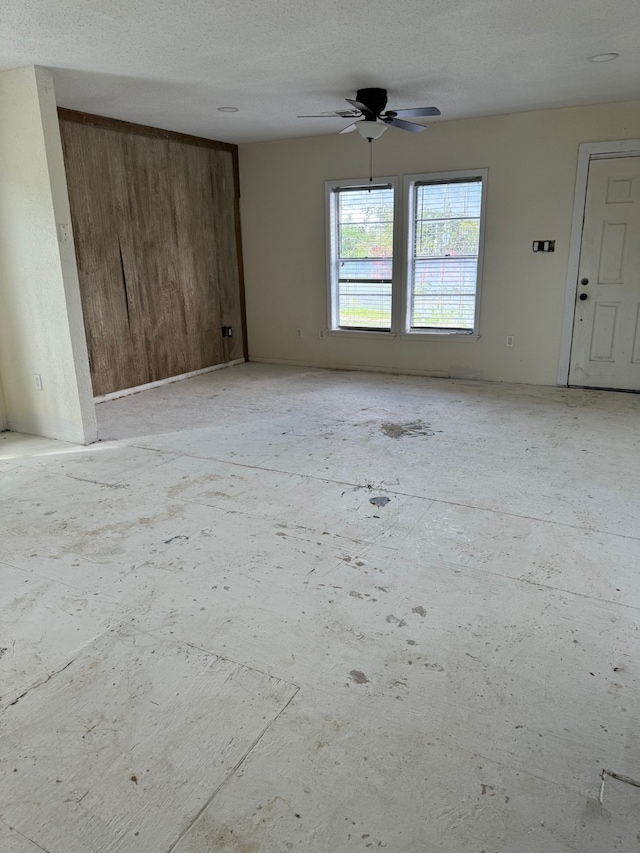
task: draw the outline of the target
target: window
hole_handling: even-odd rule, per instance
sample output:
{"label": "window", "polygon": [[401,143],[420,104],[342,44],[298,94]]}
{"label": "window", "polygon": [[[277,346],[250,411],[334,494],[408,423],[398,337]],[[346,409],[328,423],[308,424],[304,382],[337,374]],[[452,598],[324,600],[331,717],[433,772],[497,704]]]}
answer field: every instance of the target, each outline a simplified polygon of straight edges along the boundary
{"label": "window", "polygon": [[[340,333],[397,335],[442,337],[456,335],[477,340],[487,170],[406,176],[404,202],[399,199],[397,178],[379,178],[374,184],[365,180],[327,182],[328,264],[330,284],[329,329]],[[402,240],[407,249],[403,259]]]}
{"label": "window", "polygon": [[406,180],[409,202],[409,244],[406,331],[411,332],[472,334],[477,332],[486,169],[473,173],[463,172],[434,175],[411,176]]}
{"label": "window", "polygon": [[395,277],[394,244],[397,238],[396,217],[396,179],[383,179],[372,185],[361,182],[330,182],[327,186],[329,230],[329,258],[331,301],[330,312],[332,329],[363,331],[390,332],[394,328],[395,312],[393,307],[395,291],[394,284]]}

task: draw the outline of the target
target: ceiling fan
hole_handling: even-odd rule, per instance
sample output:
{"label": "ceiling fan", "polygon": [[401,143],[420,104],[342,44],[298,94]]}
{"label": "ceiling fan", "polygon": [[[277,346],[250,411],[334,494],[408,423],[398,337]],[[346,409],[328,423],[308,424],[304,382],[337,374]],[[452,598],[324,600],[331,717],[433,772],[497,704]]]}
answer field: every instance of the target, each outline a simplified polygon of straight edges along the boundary
{"label": "ceiling fan", "polygon": [[387,103],[387,90],[379,88],[364,88],[357,91],[355,100],[347,97],[346,101],[352,105],[353,109],[347,110],[340,110],[315,116],[297,116],[301,118],[321,117],[329,118],[357,119],[339,133],[343,134],[357,130],[364,139],[377,139],[389,126],[412,132],[420,132],[424,130],[424,126],[404,120],[409,117],[439,116],[441,112],[437,107],[428,107],[393,110],[385,110]]}

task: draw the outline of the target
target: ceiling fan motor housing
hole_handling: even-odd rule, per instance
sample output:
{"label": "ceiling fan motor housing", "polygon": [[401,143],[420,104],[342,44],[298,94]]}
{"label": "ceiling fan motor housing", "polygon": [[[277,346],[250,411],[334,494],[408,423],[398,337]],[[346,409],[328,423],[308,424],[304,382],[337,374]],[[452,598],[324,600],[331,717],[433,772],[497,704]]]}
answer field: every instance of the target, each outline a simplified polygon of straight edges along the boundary
{"label": "ceiling fan motor housing", "polygon": [[374,118],[380,115],[385,108],[387,103],[387,90],[379,88],[365,88],[357,91],[356,100],[368,109],[365,118],[369,118],[369,115]]}

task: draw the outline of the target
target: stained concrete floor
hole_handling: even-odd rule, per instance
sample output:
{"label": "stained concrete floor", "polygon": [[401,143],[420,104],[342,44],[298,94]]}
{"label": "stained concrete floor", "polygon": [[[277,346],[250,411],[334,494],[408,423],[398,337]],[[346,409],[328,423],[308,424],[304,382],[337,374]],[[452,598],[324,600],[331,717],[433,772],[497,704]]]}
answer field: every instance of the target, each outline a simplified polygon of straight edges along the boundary
{"label": "stained concrete floor", "polygon": [[204,853],[210,851],[386,851],[438,853],[595,853],[640,851],[640,788],[607,776],[600,803],[602,769],[640,780],[640,451],[640,399],[636,395],[287,368],[248,364],[97,406],[102,442],[87,448],[7,433],[0,435],[1,734],[0,843],[6,853]]}

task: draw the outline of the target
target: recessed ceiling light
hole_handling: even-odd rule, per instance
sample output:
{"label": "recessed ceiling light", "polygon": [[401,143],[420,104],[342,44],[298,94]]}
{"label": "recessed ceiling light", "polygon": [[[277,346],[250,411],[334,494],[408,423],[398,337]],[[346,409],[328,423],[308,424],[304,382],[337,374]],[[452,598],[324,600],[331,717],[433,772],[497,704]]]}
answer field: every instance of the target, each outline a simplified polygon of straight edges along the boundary
{"label": "recessed ceiling light", "polygon": [[234,113],[239,111],[239,108],[228,106],[226,107],[221,107],[217,108],[219,112],[220,111],[223,112]]}
{"label": "recessed ceiling light", "polygon": [[605,53],[601,54],[595,55],[589,58],[589,61],[594,62],[605,62],[613,60],[619,57],[619,54],[615,53]]}

